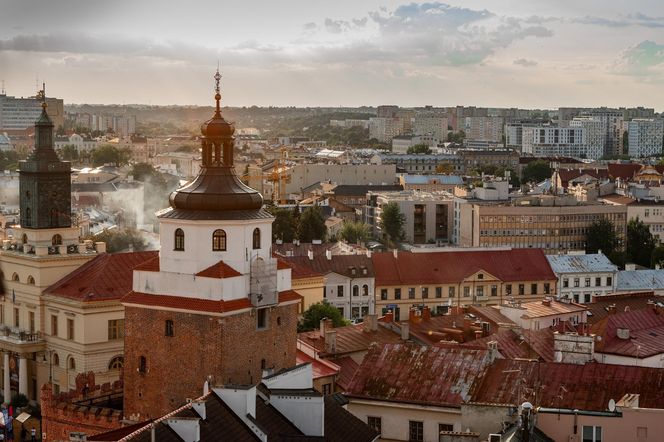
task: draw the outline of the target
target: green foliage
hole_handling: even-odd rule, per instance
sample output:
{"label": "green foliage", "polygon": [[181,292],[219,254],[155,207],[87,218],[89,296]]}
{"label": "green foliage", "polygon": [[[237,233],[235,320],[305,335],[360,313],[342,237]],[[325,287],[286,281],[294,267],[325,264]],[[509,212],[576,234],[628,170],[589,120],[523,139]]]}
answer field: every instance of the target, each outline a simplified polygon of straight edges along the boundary
{"label": "green foliage", "polygon": [[588,228],[586,235],[586,253],[593,254],[601,250],[603,254],[610,258],[614,257],[618,244],[617,236],[614,229],[614,225],[608,218],[602,218],[597,221],[593,222]]}
{"label": "green foliage", "polygon": [[461,130],[457,132],[449,132],[447,141],[450,142],[458,143],[462,143],[466,136],[465,131]]}
{"label": "green foliage", "polygon": [[436,167],[436,173],[443,174],[453,174],[454,172],[454,165],[446,162],[447,163],[439,163]]}
{"label": "green foliage", "polygon": [[630,262],[646,267],[651,265],[653,254],[657,244],[656,240],[651,233],[648,226],[646,225],[638,218],[631,218],[627,225],[626,254],[626,259]]}
{"label": "green foliage", "polygon": [[120,149],[111,145],[102,145],[92,151],[92,161],[94,166],[100,166],[106,164],[110,164],[116,166],[121,166],[128,163],[130,158],[130,151],[126,148]]}
{"label": "green foliage", "polygon": [[370,229],[368,225],[364,223],[360,222],[345,222],[342,227],[339,233],[339,238],[344,240],[350,243],[358,243],[366,241],[370,236]]}
{"label": "green foliage", "polygon": [[270,211],[275,218],[272,225],[272,241],[279,239],[285,242],[291,242],[295,239],[297,227],[296,226],[296,222],[293,216],[293,211],[286,208],[275,208]]}
{"label": "green foliage", "polygon": [[311,242],[315,239],[325,240],[327,231],[321,209],[317,206],[311,206],[304,210],[304,212],[300,215],[298,228],[297,228],[299,240],[303,242]]}
{"label": "green foliage", "polygon": [[535,160],[537,161],[532,161],[523,169],[522,178],[522,182],[526,183],[529,182],[540,182],[548,178],[551,178],[553,170],[551,168],[548,162],[541,160]]}
{"label": "green foliage", "polygon": [[79,153],[77,147],[73,145],[68,145],[63,146],[59,151],[60,158],[64,161],[77,161],[79,158]]}
{"label": "green foliage", "polygon": [[18,167],[19,156],[16,151],[0,151],[0,171],[9,170],[14,170]]}
{"label": "green foliage", "polygon": [[132,250],[135,251],[141,251],[146,250],[149,245],[139,232],[133,229],[112,229],[110,230],[106,230],[92,237],[93,241],[102,241],[106,243],[107,252],[119,252]]}
{"label": "green foliage", "polygon": [[347,325],[348,323],[342,316],[339,310],[334,306],[325,301],[313,304],[303,313],[301,322],[298,325],[298,332],[309,331],[314,330],[319,328],[321,319],[327,318],[332,320],[335,327]]}
{"label": "green foliage", "polygon": [[278,119],[271,130],[274,137],[283,136],[305,136],[315,140],[321,140],[326,141],[328,145],[332,146],[337,145],[349,145],[355,147],[368,147],[372,144],[369,139],[369,130],[359,126],[347,128],[343,127],[334,127],[330,126],[330,120],[361,119],[368,119],[371,115],[367,113],[355,112],[356,113],[344,112],[330,112],[326,113],[318,113],[306,115],[298,115],[288,118]]}
{"label": "green foliage", "polygon": [[480,176],[483,172],[485,175],[492,175],[498,177],[504,177],[506,172],[509,171],[510,173],[510,185],[514,187],[518,187],[520,185],[520,181],[518,175],[513,169],[500,166],[492,164],[488,164],[482,165],[473,170]]}
{"label": "green foliage", "polygon": [[404,232],[403,228],[405,223],[405,215],[401,212],[397,203],[391,202],[383,207],[380,222],[380,227],[384,234],[390,242],[400,241],[404,236]]}
{"label": "green foliage", "polygon": [[660,267],[664,267],[664,245],[657,245],[654,249],[652,253],[651,260],[651,268],[655,268],[658,264]]}
{"label": "green foliage", "polygon": [[432,153],[431,148],[426,144],[418,144],[408,148],[407,151],[408,154],[427,154],[427,155]]}
{"label": "green foliage", "polygon": [[23,393],[19,393],[12,396],[11,400],[10,405],[14,407],[14,409],[18,408],[22,408],[28,405],[29,401],[29,400],[26,395],[22,394]]}

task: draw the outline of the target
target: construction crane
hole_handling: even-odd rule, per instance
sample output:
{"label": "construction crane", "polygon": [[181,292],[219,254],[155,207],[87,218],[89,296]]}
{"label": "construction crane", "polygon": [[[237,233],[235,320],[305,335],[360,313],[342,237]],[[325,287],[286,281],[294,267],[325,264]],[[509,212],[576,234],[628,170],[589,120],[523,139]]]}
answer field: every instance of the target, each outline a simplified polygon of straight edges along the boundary
{"label": "construction crane", "polygon": [[280,204],[286,204],[287,202],[285,191],[286,184],[291,183],[291,176],[288,172],[286,161],[288,158],[288,150],[285,146],[280,149],[280,156],[275,160],[270,173],[256,175],[244,174],[241,178],[243,182],[248,183],[249,179],[258,178],[271,182],[273,186],[272,191],[271,200]]}

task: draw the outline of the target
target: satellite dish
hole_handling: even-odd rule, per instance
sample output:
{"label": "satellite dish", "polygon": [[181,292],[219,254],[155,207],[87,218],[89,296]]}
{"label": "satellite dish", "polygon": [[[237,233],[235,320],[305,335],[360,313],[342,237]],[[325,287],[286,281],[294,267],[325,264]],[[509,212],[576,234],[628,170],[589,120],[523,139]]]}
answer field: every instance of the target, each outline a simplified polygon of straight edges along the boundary
{"label": "satellite dish", "polygon": [[610,399],[608,403],[608,407],[609,411],[614,412],[616,407],[616,404],[614,399]]}
{"label": "satellite dish", "polygon": [[563,357],[563,355],[561,351],[556,351],[554,357],[556,362],[561,362]]}

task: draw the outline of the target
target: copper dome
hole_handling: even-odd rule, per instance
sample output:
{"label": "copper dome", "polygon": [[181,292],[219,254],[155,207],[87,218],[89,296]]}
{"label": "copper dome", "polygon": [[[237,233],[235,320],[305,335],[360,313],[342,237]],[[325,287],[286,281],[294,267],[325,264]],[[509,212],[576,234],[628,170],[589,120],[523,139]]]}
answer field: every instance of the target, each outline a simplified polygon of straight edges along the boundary
{"label": "copper dome", "polygon": [[233,135],[235,130],[233,125],[225,120],[221,114],[219,106],[219,100],[222,98],[218,92],[215,96],[215,100],[217,101],[217,107],[214,116],[209,120],[208,120],[201,125],[201,134],[206,137],[229,137]]}

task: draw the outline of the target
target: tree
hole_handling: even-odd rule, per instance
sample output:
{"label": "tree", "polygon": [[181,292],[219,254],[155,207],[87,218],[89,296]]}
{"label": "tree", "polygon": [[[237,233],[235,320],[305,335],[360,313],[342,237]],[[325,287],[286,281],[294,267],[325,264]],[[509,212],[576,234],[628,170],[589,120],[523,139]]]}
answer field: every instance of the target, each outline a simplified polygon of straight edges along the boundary
{"label": "tree", "polygon": [[450,174],[454,173],[454,166],[450,163],[439,163],[436,167],[436,173],[443,174]]}
{"label": "tree", "polygon": [[448,142],[458,143],[462,143],[465,138],[466,134],[463,130],[459,130],[458,132],[448,132]]}
{"label": "tree", "polygon": [[395,202],[391,202],[383,207],[380,223],[380,228],[387,237],[390,242],[394,242],[402,239],[404,235],[404,231],[403,229],[405,222],[405,215],[401,212],[397,203]]}
{"label": "tree", "polygon": [[326,318],[332,320],[335,327],[346,325],[348,323],[342,316],[338,308],[325,301],[313,304],[303,313],[301,322],[298,325],[298,332],[315,330],[320,327],[320,320]]}
{"label": "tree", "polygon": [[312,240],[325,240],[327,230],[321,209],[317,206],[311,206],[304,210],[300,217],[298,228],[298,237],[301,242],[312,242]]}
{"label": "tree", "polygon": [[607,257],[611,258],[615,253],[618,243],[617,237],[614,228],[614,224],[608,219],[603,217],[597,221],[593,222],[588,228],[586,235],[586,253],[592,254],[597,253],[600,249]]}
{"label": "tree", "polygon": [[97,241],[106,242],[106,246],[107,252],[119,252],[132,250],[137,251],[147,250],[149,244],[137,230],[131,229],[113,229],[109,230],[105,230],[98,234],[92,237],[93,241]]}
{"label": "tree", "polygon": [[430,148],[427,144],[417,144],[408,148],[407,151],[408,154],[431,154],[432,152]]}
{"label": "tree", "polygon": [[111,145],[103,145],[93,150],[92,157],[93,165],[98,166],[106,164],[111,164],[118,167],[128,163],[131,155],[128,148],[120,149]]}
{"label": "tree", "polygon": [[63,161],[75,161],[79,159],[79,153],[77,147],[74,145],[68,145],[63,146],[59,151],[60,156]]}
{"label": "tree", "polygon": [[540,182],[548,178],[551,178],[553,172],[548,162],[541,160],[531,161],[523,170],[522,177],[522,182]]}
{"label": "tree", "polygon": [[369,238],[370,234],[370,230],[368,225],[364,223],[360,222],[345,222],[342,227],[339,233],[339,238],[344,240],[350,243],[359,243],[365,241]]}
{"label": "tree", "polygon": [[292,242],[296,236],[297,228],[293,213],[290,209],[282,208],[274,208],[271,212],[275,218],[272,225],[272,241],[279,239],[285,242]]}
{"label": "tree", "polygon": [[654,248],[654,249],[652,253],[651,260],[651,267],[654,268],[659,265],[660,267],[664,267],[664,245],[659,245]]}
{"label": "tree", "polygon": [[657,244],[656,240],[651,233],[648,226],[643,223],[638,217],[630,219],[627,225],[626,256],[628,261],[647,267],[651,265],[653,253]]}

